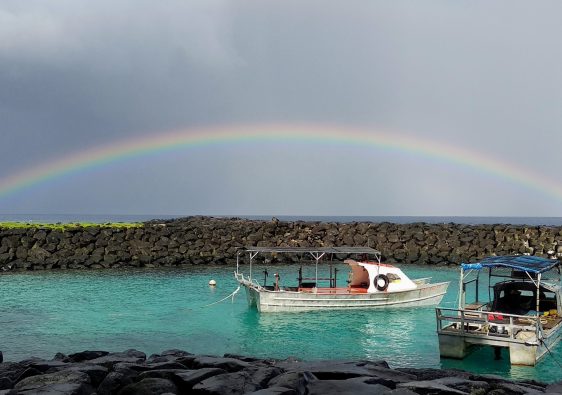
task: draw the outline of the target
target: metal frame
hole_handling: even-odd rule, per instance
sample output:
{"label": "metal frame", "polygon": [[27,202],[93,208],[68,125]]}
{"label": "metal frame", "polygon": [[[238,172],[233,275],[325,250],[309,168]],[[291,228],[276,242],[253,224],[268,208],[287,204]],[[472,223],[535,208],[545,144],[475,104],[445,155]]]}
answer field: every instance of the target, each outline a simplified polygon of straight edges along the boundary
{"label": "metal frame", "polygon": [[249,275],[248,280],[252,283],[252,261],[259,253],[276,253],[299,254],[309,254],[315,261],[315,283],[318,284],[318,263],[326,254],[348,254],[346,255],[355,254],[373,255],[379,264],[381,261],[381,252],[370,247],[351,247],[347,246],[337,247],[256,247],[252,246],[240,248],[237,252],[236,276],[237,275],[241,274],[239,270],[240,262],[240,256],[245,253],[249,253]]}

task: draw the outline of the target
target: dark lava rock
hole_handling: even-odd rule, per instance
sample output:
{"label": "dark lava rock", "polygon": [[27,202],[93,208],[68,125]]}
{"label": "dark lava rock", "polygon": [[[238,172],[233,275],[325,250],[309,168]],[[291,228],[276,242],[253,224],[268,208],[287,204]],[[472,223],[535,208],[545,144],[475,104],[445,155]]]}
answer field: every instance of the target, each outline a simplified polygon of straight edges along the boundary
{"label": "dark lava rock", "polygon": [[16,381],[19,376],[25,371],[27,367],[19,363],[8,362],[0,364],[0,378],[9,378],[12,382]]}
{"label": "dark lava rock", "polygon": [[365,376],[374,377],[391,382],[407,382],[417,380],[415,375],[397,371],[389,368],[387,363],[383,361],[369,362],[371,361],[361,361],[357,362],[349,361],[316,361],[312,362],[283,363],[276,365],[288,370],[303,371],[307,371],[313,374],[317,378],[321,380],[343,380],[352,378]]}
{"label": "dark lava rock", "polygon": [[14,382],[7,377],[0,377],[0,390],[9,389],[13,388]]}
{"label": "dark lava rock", "polygon": [[60,361],[38,361],[34,362],[30,362],[28,366],[38,370],[42,372],[46,372],[52,369],[58,369],[60,370],[67,366],[67,363]]}
{"label": "dark lava rock", "polygon": [[320,395],[343,394],[348,394],[359,395],[363,394],[368,395],[385,394],[392,389],[380,384],[369,384],[368,379],[370,378],[360,377],[343,380],[318,380],[310,382],[307,387],[308,391],[308,395]]}
{"label": "dark lava rock", "polygon": [[92,385],[95,387],[99,386],[100,384],[108,374],[108,369],[102,366],[89,363],[84,364],[77,363],[73,364],[68,364],[62,368],[54,368],[50,369],[47,373],[53,373],[62,370],[79,372],[86,373],[89,377]]}
{"label": "dark lava rock", "polygon": [[406,388],[398,388],[393,390],[392,390],[385,393],[385,395],[419,395],[415,392]]}
{"label": "dark lava rock", "polygon": [[42,374],[43,372],[40,371],[32,367],[26,369],[15,379],[17,380],[14,381],[19,382],[28,377],[30,377]]}
{"label": "dark lava rock", "polygon": [[457,390],[458,390],[470,393],[480,392],[484,393],[491,387],[488,383],[484,381],[476,381],[464,379],[456,377],[445,377],[438,379],[432,381],[448,386]]}
{"label": "dark lava rock", "polygon": [[249,393],[252,395],[297,395],[296,391],[292,389],[284,387],[271,387],[264,389]]}
{"label": "dark lava rock", "polygon": [[62,353],[56,353],[54,357],[53,356],[53,361],[68,361],[68,356]]}
{"label": "dark lava rock", "polygon": [[146,366],[151,370],[172,369],[186,369],[188,368],[184,365],[178,362],[170,361],[166,361],[164,362],[160,362],[148,364]]}
{"label": "dark lava rock", "polygon": [[216,395],[232,395],[245,394],[250,392],[254,392],[262,388],[254,383],[250,374],[246,372],[237,372],[233,373],[230,373],[214,376],[204,380],[193,387],[194,391],[201,394]]}
{"label": "dark lava rock", "polygon": [[127,374],[126,372],[110,372],[104,379],[100,384],[97,389],[97,395],[109,395],[117,393],[119,389],[123,387],[133,383],[136,376],[136,371],[131,374]]}
{"label": "dark lava rock", "polygon": [[144,353],[134,350],[128,350],[121,353],[93,352],[87,351],[66,357],[62,354],[53,361],[33,358],[17,363],[0,363],[0,395],[34,394],[53,395],[71,395],[94,394],[100,395],[159,394],[204,394],[233,395],[250,393],[262,395],[369,394],[398,395],[461,395],[562,394],[562,382],[549,385],[535,381],[514,381],[494,375],[475,375],[464,371],[429,369],[391,369],[385,361],[313,361],[305,362],[289,359],[282,361],[257,359],[230,354],[220,357],[195,355],[179,350],[168,350],[161,354],[153,354],[147,362]]}
{"label": "dark lava rock", "polygon": [[[251,366],[249,363],[232,358],[225,358],[206,356],[199,356],[194,359],[192,365],[193,368],[218,368],[226,370],[228,372],[236,372],[242,370]],[[179,360],[180,362],[183,360]]]}
{"label": "dark lava rock", "polygon": [[3,361],[3,354],[0,350],[0,363],[4,362]]}
{"label": "dark lava rock", "polygon": [[159,395],[169,393],[173,394],[177,394],[178,390],[176,386],[172,381],[160,378],[145,378],[138,382],[130,384],[124,387],[119,393],[121,395]]}
{"label": "dark lava rock", "polygon": [[227,353],[222,356],[225,358],[231,358],[239,360],[246,362],[256,362],[260,363],[264,361],[263,360],[258,358],[253,357],[249,357],[236,354]]}
{"label": "dark lava rock", "polygon": [[175,375],[180,381],[180,387],[185,388],[191,389],[195,385],[209,378],[227,373],[225,370],[216,368],[203,368],[198,370],[189,370],[177,373]]}
{"label": "dark lava rock", "polygon": [[[175,361],[180,358],[186,358],[192,356],[193,354],[182,350],[174,349],[164,351],[160,354],[153,354],[145,361],[150,364],[171,361]],[[193,361],[194,358],[188,358],[189,361]]]}
{"label": "dark lava rock", "polygon": [[447,377],[455,377],[467,379],[473,379],[473,374],[465,371],[454,369],[435,369],[413,368],[400,368],[395,370],[416,376],[417,380],[421,381],[432,380]]}
{"label": "dark lava rock", "polygon": [[46,393],[77,394],[89,394],[93,392],[93,389],[90,385],[90,379],[88,375],[82,372],[66,371],[52,373],[29,377],[22,380],[15,385],[15,389],[20,393]]}
{"label": "dark lava rock", "polygon": [[267,383],[268,387],[285,387],[294,390],[297,394],[301,395],[306,393],[306,387],[309,382],[317,379],[312,373],[308,372],[301,372],[291,371],[280,375],[272,379]]}
{"label": "dark lava rock", "polygon": [[139,374],[138,379],[141,380],[147,378],[161,378],[173,381],[177,380],[176,374],[181,372],[185,372],[185,370],[177,369],[161,369],[159,370],[151,370],[143,372]]}
{"label": "dark lava rock", "polygon": [[422,394],[429,394],[452,395],[467,395],[468,393],[464,391],[457,390],[444,384],[438,382],[434,380],[429,381],[415,381],[407,383],[401,383],[396,386],[399,388],[406,388],[415,392]]}
{"label": "dark lava rock", "polygon": [[187,352],[183,350],[175,349],[169,349],[171,350],[166,350],[161,353],[160,355],[162,356],[173,357],[177,358],[182,357],[193,355],[192,353]]}
{"label": "dark lava rock", "polygon": [[557,393],[562,394],[562,381],[558,381],[560,382],[553,383],[549,385],[545,388],[545,392],[550,393]]}
{"label": "dark lava rock", "polygon": [[251,368],[244,370],[251,375],[253,382],[262,387],[266,387],[269,381],[274,378],[285,372],[283,370],[277,367],[259,367],[255,368]]}
{"label": "dark lava rock", "polygon": [[113,353],[109,353],[103,356],[93,359],[89,360],[89,362],[95,364],[102,365],[108,368],[112,368],[116,364],[121,362],[125,362],[134,364],[143,363],[146,359],[146,355],[142,352],[132,349],[123,352]]}
{"label": "dark lava rock", "polygon": [[84,352],[73,353],[75,354],[70,354],[68,357],[68,361],[71,362],[82,362],[87,360],[91,360],[102,357],[109,354],[109,352],[103,351],[82,351]]}

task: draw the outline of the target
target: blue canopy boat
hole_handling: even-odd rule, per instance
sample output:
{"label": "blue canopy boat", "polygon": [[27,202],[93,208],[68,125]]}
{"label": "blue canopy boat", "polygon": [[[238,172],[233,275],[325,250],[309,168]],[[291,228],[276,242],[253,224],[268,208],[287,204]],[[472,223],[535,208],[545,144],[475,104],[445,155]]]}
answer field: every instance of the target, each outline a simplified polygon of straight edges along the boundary
{"label": "blue canopy boat", "polygon": [[[497,352],[501,348],[509,348],[510,364],[534,366],[560,339],[562,326],[562,307],[560,291],[560,261],[536,256],[515,255],[489,257],[475,263],[461,264],[458,309],[440,307],[436,309],[437,329],[441,357],[464,359],[474,346],[486,345],[496,347]],[[488,298],[481,298],[480,275],[485,269],[488,273]],[[467,304],[467,288],[468,284],[474,284],[473,300]]]}

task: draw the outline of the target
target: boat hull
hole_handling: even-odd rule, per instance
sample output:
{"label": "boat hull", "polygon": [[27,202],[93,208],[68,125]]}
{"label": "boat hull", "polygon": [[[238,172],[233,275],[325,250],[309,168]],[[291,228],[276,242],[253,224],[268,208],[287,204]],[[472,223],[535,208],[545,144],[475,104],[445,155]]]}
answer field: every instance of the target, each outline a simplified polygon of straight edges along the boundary
{"label": "boat hull", "polygon": [[338,310],[361,309],[394,308],[425,306],[438,304],[445,294],[449,283],[424,284],[413,290],[398,292],[381,292],[369,294],[325,293],[282,291],[271,291],[244,284],[249,305],[254,306],[261,312],[299,312],[319,310]]}

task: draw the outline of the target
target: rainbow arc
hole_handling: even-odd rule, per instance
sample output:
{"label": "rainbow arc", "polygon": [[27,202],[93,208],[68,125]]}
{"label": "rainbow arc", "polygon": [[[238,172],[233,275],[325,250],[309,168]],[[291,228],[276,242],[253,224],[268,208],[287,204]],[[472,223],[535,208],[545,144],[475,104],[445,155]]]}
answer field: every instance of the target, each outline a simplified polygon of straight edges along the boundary
{"label": "rainbow arc", "polygon": [[324,144],[365,147],[386,151],[395,151],[414,156],[435,160],[481,172],[515,184],[529,188],[551,197],[562,201],[562,185],[558,182],[511,163],[506,162],[456,146],[382,130],[373,130],[321,125],[250,125],[181,130],[154,134],[142,137],[115,142],[109,145],[96,147],[68,155],[43,164],[20,171],[0,180],[0,198],[22,190],[82,171],[145,155],[224,144],[234,144],[280,142]]}

